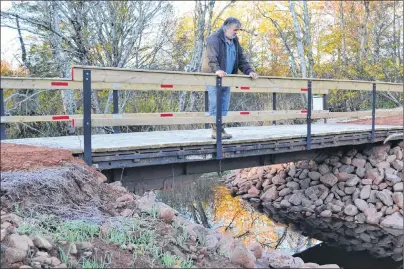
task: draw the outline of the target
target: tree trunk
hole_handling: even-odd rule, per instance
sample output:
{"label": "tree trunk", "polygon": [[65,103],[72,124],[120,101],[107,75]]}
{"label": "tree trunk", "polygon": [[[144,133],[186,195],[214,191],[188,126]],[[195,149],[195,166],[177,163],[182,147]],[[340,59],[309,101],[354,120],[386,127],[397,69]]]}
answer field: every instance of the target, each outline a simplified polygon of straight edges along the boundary
{"label": "tree trunk", "polygon": [[[205,0],[203,5],[201,0],[195,1],[195,5],[194,22],[196,23],[195,28],[195,35],[194,46],[191,60],[188,66],[186,66],[186,72],[200,72],[202,64],[202,58],[203,50],[205,43],[205,35],[204,35],[206,24],[206,14],[209,10],[214,8],[215,1],[209,1],[209,6]],[[186,92],[180,92],[180,103],[179,110],[180,112],[185,111],[186,107],[186,99],[187,95]],[[190,92],[190,101],[189,110],[192,111],[194,110],[196,101],[195,92]],[[209,14],[213,14],[210,11]]]}
{"label": "tree trunk", "polygon": [[367,55],[368,39],[367,27],[369,18],[369,1],[365,1],[363,2],[365,9],[365,18],[363,23],[361,27],[360,49],[360,53],[359,57],[361,63],[364,57]]}
{"label": "tree trunk", "polygon": [[313,68],[314,64],[312,48],[312,44],[310,30],[310,19],[309,15],[308,10],[307,0],[305,0],[303,1],[304,7],[304,13],[305,33],[305,45],[307,50],[308,60],[308,73],[310,78],[314,77],[313,76]]}
{"label": "tree trunk", "polygon": [[345,37],[345,25],[343,7],[343,1],[341,0],[340,1],[339,15],[340,19],[340,26],[342,35],[341,42],[341,49],[342,63],[345,67],[347,64],[346,45]]}
{"label": "tree trunk", "polygon": [[303,41],[303,36],[301,30],[294,8],[294,2],[290,0],[289,1],[289,5],[291,14],[293,19],[294,25],[295,34],[297,39],[297,44],[298,52],[300,60],[301,72],[302,78],[306,78],[307,77],[306,66],[306,62],[304,52]]}
{"label": "tree trunk", "polygon": [[[56,63],[56,67],[59,72],[61,78],[68,78],[71,76],[70,69],[70,63],[68,58],[62,47],[62,40],[60,30],[60,19],[58,11],[56,2],[48,2],[47,4],[49,8],[49,14],[51,17],[52,26],[53,30],[50,35],[50,42],[53,49],[53,55]],[[74,90],[62,90],[61,92],[62,98],[65,114],[71,115],[76,113],[76,103],[74,95]]]}

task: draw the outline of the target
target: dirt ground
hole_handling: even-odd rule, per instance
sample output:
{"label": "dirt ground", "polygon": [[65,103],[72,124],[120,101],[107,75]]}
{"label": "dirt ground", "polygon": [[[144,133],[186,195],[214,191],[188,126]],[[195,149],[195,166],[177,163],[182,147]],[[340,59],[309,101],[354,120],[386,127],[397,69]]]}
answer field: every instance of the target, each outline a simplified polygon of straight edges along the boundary
{"label": "dirt ground", "polygon": [[[32,265],[33,259],[28,256],[18,262],[10,263],[7,255],[3,251],[12,248],[9,241],[11,237],[21,225],[26,226],[33,218],[35,223],[34,232],[49,223],[40,221],[40,216],[53,216],[58,220],[51,224],[52,228],[48,236],[56,236],[52,232],[66,222],[77,220],[95,223],[100,230],[103,225],[122,217],[138,221],[140,225],[138,229],[140,235],[151,231],[157,238],[149,239],[161,253],[158,259],[149,251],[122,249],[121,245],[96,236],[89,242],[93,245],[96,252],[91,257],[98,259],[108,254],[112,258],[107,268],[137,268],[166,267],[167,257],[177,257],[177,262],[187,262],[192,256],[193,266],[205,268],[240,268],[240,266],[231,263],[228,258],[211,251],[207,252],[195,239],[189,238],[178,242],[178,237],[184,234],[183,229],[190,223],[178,227],[173,223],[167,222],[167,215],[171,209],[165,209],[166,204],[146,212],[137,204],[141,197],[132,194],[119,185],[106,183],[105,176],[92,167],[87,166],[81,159],[73,157],[71,151],[13,144],[1,143],[1,188],[0,195],[1,223],[4,227],[7,220],[12,223],[10,227],[2,230],[0,268],[18,268],[23,265]],[[62,255],[57,251],[62,245],[61,241],[55,241],[53,250],[48,253],[62,261]],[[71,259],[82,261],[85,253],[80,252],[75,255],[69,255]],[[39,253],[39,248],[31,247],[32,254]],[[28,232],[25,227],[27,236],[35,236]]]}
{"label": "dirt ground", "polygon": [[[403,126],[404,122],[403,117],[402,115],[398,115],[396,116],[380,117],[376,117],[376,119],[375,124],[380,125],[399,125]],[[372,124],[372,120],[371,118],[368,118],[364,119],[360,119],[352,120],[344,122],[340,122],[338,123],[361,124]]]}
{"label": "dirt ground", "polygon": [[71,152],[67,150],[62,150],[31,146],[25,145],[21,145],[5,143],[1,143],[1,163],[0,167],[1,171],[23,170],[27,170],[42,167],[52,167],[61,165],[63,163],[70,162],[70,163],[74,162],[84,164],[82,160],[73,157]]}

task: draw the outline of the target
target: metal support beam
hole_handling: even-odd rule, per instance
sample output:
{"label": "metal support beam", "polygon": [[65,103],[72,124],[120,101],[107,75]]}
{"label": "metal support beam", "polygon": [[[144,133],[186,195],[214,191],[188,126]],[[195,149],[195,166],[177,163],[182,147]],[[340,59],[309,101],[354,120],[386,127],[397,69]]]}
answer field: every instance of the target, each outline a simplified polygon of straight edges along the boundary
{"label": "metal support beam", "polygon": [[84,140],[84,159],[87,164],[90,165],[92,164],[92,155],[91,132],[91,70],[83,70],[83,103],[84,113],[83,118]]}
{"label": "metal support beam", "polygon": [[221,158],[222,160],[222,94],[223,96],[222,89],[222,78],[221,78],[217,76],[216,79],[216,88],[217,94],[216,99],[217,97],[216,108],[216,149],[217,147],[216,155],[216,159],[220,160]]}
{"label": "metal support beam", "polygon": [[307,86],[308,91],[308,95],[307,102],[308,100],[307,111],[307,141],[306,148],[307,150],[311,150],[311,120],[312,102],[312,81],[310,80],[308,80],[308,88]]}
{"label": "metal support beam", "polygon": [[[323,110],[328,110],[327,94],[323,94]],[[327,118],[324,118],[324,123],[327,123]]]}
{"label": "metal support beam", "polygon": [[[113,114],[119,114],[119,107],[118,102],[119,104],[118,100],[119,102],[118,90],[113,90]],[[114,133],[119,133],[120,131],[120,127],[118,126],[113,126]]]}
{"label": "metal support beam", "polygon": [[[207,89],[204,93],[204,100],[205,108],[205,112],[208,112],[209,110],[209,101],[208,92]],[[209,129],[209,124],[207,123],[205,123],[205,129]]]}
{"label": "metal support beam", "polygon": [[[272,101],[273,101],[272,104],[273,109],[275,112],[276,108],[276,94],[274,91]],[[276,121],[275,120],[271,123],[274,125],[276,125]]]}
{"label": "metal support beam", "polygon": [[[0,89],[0,116],[4,116],[5,114],[5,105],[4,100],[3,89]],[[0,126],[0,140],[5,140],[6,138],[6,125],[5,123],[1,123]]]}
{"label": "metal support beam", "polygon": [[372,92],[372,125],[371,142],[374,143],[375,141],[375,123],[376,105],[376,85],[377,84],[373,83]]}

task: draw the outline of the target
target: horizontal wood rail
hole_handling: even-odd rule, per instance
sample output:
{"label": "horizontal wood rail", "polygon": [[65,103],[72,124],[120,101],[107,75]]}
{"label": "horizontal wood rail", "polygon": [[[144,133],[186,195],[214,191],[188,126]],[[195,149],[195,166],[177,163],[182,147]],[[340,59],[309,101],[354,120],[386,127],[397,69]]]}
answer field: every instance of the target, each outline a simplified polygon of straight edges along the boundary
{"label": "horizontal wood rail", "polygon": [[[186,124],[215,123],[215,118],[206,114],[205,112],[164,112],[162,113],[136,113],[114,114],[92,114],[92,126],[111,126],[142,125],[165,125]],[[223,122],[227,123],[234,122],[245,122],[268,121],[279,120],[302,119],[306,118],[307,111],[303,110],[279,110],[275,111],[230,111],[226,117],[223,117]],[[75,115],[31,116],[5,116],[1,117],[1,123],[36,122],[67,121],[74,121],[75,127],[82,127],[83,115],[77,114]],[[372,111],[338,112],[330,112],[326,110],[317,111],[313,109],[311,119],[326,119],[338,117],[343,117],[358,118],[372,115]],[[402,111],[395,109],[380,109],[375,111],[379,117],[388,116],[403,115]]]}
{"label": "horizontal wood rail", "polygon": [[[57,78],[1,77],[1,89],[55,89],[59,90],[68,89],[72,89],[83,90],[83,70],[91,70],[92,74],[92,79],[91,83],[92,89],[105,90],[136,90],[189,91],[206,91],[205,87],[208,85],[215,85],[215,79],[217,77],[213,74],[164,71],[138,70],[119,68],[109,68],[78,66],[72,67],[72,80]],[[260,76],[257,80],[253,80],[247,76],[241,75],[229,75],[223,78],[222,86],[229,86],[233,92],[258,92],[301,93],[307,92],[307,83],[308,79],[281,77]],[[328,94],[329,89],[344,90],[355,90],[372,91],[372,86],[375,82],[378,91],[399,92],[403,92],[403,84],[382,82],[316,79],[310,79],[312,82],[312,94]]]}

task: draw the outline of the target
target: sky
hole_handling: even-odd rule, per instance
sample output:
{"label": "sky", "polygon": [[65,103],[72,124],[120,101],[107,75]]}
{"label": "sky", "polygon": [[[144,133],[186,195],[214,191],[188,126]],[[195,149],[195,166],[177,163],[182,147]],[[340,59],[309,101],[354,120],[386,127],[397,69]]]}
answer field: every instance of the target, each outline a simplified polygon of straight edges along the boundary
{"label": "sky", "polygon": [[[0,37],[1,41],[1,60],[10,61],[13,67],[17,67],[19,63],[15,58],[15,54],[20,59],[19,50],[20,52],[20,47],[18,39],[18,35],[17,30],[5,27],[1,27],[1,33]],[[176,10],[178,15],[184,15],[185,13],[192,12],[194,8],[194,1],[172,1],[173,5]],[[17,1],[5,1],[1,0],[0,3],[0,7],[1,11],[5,11],[10,8],[13,2],[19,2]]]}

